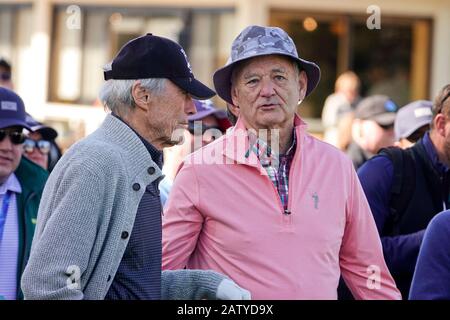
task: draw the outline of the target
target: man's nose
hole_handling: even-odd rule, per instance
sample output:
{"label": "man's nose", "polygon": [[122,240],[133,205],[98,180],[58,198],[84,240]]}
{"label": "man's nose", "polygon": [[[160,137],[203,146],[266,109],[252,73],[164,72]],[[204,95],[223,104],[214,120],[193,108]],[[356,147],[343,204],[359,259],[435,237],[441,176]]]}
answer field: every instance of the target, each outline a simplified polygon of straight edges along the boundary
{"label": "man's nose", "polygon": [[190,97],[188,97],[188,100],[185,105],[185,110],[184,110],[187,115],[192,115],[196,113],[197,112],[193,99]]}
{"label": "man's nose", "polygon": [[275,88],[274,84],[271,80],[267,79],[263,80],[262,81],[262,85],[260,95],[264,97],[266,97],[271,96],[275,94]]}
{"label": "man's nose", "polygon": [[9,151],[13,149],[13,145],[11,141],[9,136],[7,135],[0,143],[0,149],[5,151]]}

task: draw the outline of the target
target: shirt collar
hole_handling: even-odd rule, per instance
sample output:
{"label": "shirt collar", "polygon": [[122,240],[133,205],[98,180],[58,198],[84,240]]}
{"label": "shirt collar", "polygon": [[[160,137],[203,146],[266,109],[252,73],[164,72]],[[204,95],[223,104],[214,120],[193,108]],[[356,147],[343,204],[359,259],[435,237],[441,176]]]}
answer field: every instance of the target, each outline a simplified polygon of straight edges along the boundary
{"label": "shirt collar", "polygon": [[14,173],[12,173],[4,183],[0,185],[0,195],[5,195],[8,190],[17,193],[21,193],[22,191],[20,183]]}
{"label": "shirt collar", "polygon": [[252,131],[248,131],[249,143],[249,148],[246,153],[246,157],[249,157],[250,152],[254,152],[258,158],[262,162],[272,162],[278,163],[279,157],[283,156],[287,157],[292,155],[295,151],[296,147],[296,132],[294,126],[292,133],[292,142],[285,154],[278,154],[272,150],[270,146],[263,140],[257,137]]}
{"label": "shirt collar", "polygon": [[157,149],[150,143],[137,133],[137,131],[135,130],[125,122],[122,118],[117,115],[113,113],[111,114],[125,124],[137,135],[144,145],[149,153],[152,159],[158,166],[161,170],[163,163],[163,153]]}
{"label": "shirt collar", "polygon": [[423,145],[432,162],[432,164],[438,171],[439,172],[443,174],[450,170],[449,169],[444,163],[443,163],[439,161],[438,155],[436,150],[429,136],[429,131],[428,133],[427,131],[422,140]]}

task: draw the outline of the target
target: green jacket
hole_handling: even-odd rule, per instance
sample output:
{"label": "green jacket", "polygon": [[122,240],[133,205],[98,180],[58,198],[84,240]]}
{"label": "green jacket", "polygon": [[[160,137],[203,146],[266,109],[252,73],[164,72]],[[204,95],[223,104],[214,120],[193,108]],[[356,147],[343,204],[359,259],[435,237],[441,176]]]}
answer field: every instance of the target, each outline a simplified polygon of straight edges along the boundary
{"label": "green jacket", "polygon": [[20,183],[22,189],[21,193],[16,196],[17,204],[19,235],[19,251],[17,278],[17,299],[23,299],[23,295],[20,286],[20,279],[29,257],[35,228],[36,224],[39,205],[44,187],[48,176],[48,172],[23,156],[22,159],[17,169],[16,168],[15,174]]}

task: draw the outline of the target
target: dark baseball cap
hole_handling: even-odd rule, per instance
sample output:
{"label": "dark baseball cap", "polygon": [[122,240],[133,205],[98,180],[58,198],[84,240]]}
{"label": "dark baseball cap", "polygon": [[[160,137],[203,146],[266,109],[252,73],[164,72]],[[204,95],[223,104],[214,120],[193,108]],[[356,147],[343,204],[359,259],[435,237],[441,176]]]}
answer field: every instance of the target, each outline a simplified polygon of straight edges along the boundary
{"label": "dark baseball cap", "polygon": [[215,92],[199,81],[195,79],[190,65],[186,55],[182,47],[178,44],[171,40],[148,33],[144,36],[133,39],[124,45],[112,62],[110,70],[105,70],[104,75],[104,80],[115,79],[135,79],[158,78],[166,78],[188,93],[193,97],[201,100],[210,98],[214,96]]}
{"label": "dark baseball cap", "polygon": [[29,126],[26,122],[26,116],[25,107],[22,99],[14,92],[4,87],[0,87],[0,129],[16,126],[22,127],[31,130]]}
{"label": "dark baseball cap", "polygon": [[397,113],[394,125],[394,130],[397,141],[403,138],[407,138],[417,130],[425,125],[429,125],[432,121],[433,116],[432,111],[433,104],[431,101],[423,100],[419,100],[410,103],[399,109],[398,113]]}
{"label": "dark baseball cap", "polygon": [[376,122],[382,126],[389,126],[394,124],[395,119],[398,108],[396,104],[387,96],[383,95],[374,95],[363,99],[359,102],[356,108],[355,113],[355,118],[363,120],[372,120]]}
{"label": "dark baseball cap", "polygon": [[30,115],[26,112],[26,121],[29,126],[31,130],[31,131],[40,133],[45,140],[55,140],[58,135],[57,131],[54,129],[41,123],[36,120]]}
{"label": "dark baseball cap", "polygon": [[259,56],[270,55],[282,55],[290,58],[297,62],[301,70],[306,72],[308,81],[306,93],[305,97],[311,93],[317,85],[320,79],[320,68],[314,63],[300,58],[297,51],[295,43],[283,29],[276,27],[268,27],[253,25],[243,30],[232,43],[231,55],[224,67],[219,69],[214,73],[213,78],[215,88],[219,96],[227,102],[233,104],[231,97],[231,77],[233,69],[237,62]]}

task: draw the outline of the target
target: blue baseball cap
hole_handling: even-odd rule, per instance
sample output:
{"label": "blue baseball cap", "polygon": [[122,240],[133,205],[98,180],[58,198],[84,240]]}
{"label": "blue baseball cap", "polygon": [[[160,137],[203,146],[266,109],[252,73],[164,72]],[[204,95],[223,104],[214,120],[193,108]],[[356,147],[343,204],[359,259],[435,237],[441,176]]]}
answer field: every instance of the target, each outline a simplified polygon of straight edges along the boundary
{"label": "blue baseball cap", "polygon": [[419,100],[410,103],[399,109],[395,121],[394,126],[394,130],[397,141],[403,138],[407,138],[417,130],[425,125],[429,125],[432,121],[433,116],[432,111],[433,104],[431,101],[423,100]]}
{"label": "blue baseball cap", "polygon": [[4,87],[0,87],[0,129],[17,126],[31,130],[30,126],[26,122],[26,116],[25,107],[22,99],[14,92]]}
{"label": "blue baseball cap", "polygon": [[308,81],[306,93],[305,97],[311,93],[317,85],[320,79],[320,68],[314,63],[300,58],[297,51],[295,43],[283,29],[276,27],[268,27],[253,25],[244,29],[237,37],[232,44],[231,54],[225,66],[219,69],[214,73],[213,78],[214,85],[218,95],[228,103],[233,104],[231,97],[231,77],[233,69],[237,62],[259,56],[270,55],[282,55],[291,58],[298,63],[300,69],[306,72]]}

